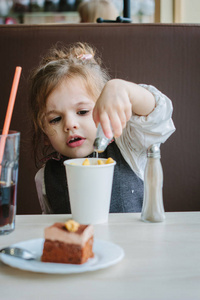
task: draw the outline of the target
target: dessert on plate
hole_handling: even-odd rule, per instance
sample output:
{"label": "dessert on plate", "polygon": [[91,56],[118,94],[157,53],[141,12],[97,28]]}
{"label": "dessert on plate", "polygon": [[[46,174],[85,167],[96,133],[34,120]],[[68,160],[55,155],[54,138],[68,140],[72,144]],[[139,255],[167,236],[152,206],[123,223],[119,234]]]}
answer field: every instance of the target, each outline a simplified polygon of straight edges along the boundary
{"label": "dessert on plate", "polygon": [[44,262],[64,263],[69,264],[82,264],[86,262],[90,258],[94,257],[93,249],[94,229],[92,225],[85,225],[77,223],[73,220],[69,220],[68,222],[64,223],[56,223],[49,227],[45,228],[45,232],[44,235],[45,239],[43,249],[43,253],[41,259]]}

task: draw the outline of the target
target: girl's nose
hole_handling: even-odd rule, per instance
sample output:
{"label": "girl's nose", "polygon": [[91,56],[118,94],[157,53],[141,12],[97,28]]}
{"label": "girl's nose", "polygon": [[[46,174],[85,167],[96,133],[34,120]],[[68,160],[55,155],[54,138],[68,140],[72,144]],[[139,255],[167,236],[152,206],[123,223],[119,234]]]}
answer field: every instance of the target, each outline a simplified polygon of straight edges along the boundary
{"label": "girl's nose", "polygon": [[66,121],[64,125],[64,131],[66,132],[73,131],[73,130],[78,128],[78,126],[76,122],[72,120],[68,121]]}
{"label": "girl's nose", "polygon": [[66,132],[69,132],[70,130],[73,131],[73,129],[76,129],[76,126],[72,127],[74,128],[64,128],[65,133]]}

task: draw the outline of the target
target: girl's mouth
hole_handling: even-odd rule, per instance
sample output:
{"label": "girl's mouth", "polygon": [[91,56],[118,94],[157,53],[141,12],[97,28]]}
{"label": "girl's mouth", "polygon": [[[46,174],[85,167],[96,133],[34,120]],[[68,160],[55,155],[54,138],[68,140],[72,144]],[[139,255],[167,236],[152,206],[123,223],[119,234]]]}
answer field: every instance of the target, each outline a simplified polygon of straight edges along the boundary
{"label": "girl's mouth", "polygon": [[70,137],[67,141],[67,145],[72,148],[78,147],[82,145],[84,143],[85,139],[79,136],[72,136],[74,137]]}

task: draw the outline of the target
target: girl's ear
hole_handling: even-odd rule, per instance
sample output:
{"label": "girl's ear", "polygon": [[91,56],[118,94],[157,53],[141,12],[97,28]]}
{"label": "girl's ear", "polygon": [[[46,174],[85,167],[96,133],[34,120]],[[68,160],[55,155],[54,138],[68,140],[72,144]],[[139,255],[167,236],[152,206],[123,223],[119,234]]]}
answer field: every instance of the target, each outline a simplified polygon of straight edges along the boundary
{"label": "girl's ear", "polygon": [[45,133],[44,136],[44,144],[45,146],[49,146],[51,144],[47,135]]}

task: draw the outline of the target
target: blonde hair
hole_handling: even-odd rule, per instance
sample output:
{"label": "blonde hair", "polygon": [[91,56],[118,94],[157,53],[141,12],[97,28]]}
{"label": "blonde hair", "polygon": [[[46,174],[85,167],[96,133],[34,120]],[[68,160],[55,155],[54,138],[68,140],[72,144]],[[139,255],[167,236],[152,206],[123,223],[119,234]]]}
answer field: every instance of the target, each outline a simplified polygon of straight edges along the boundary
{"label": "blonde hair", "polygon": [[[34,70],[32,72],[29,79],[29,86],[30,112],[33,124],[32,145],[36,164],[40,160],[39,156],[48,154],[49,147],[45,146],[45,141],[44,125],[46,105],[47,99],[54,89],[65,79],[79,78],[83,81],[88,92],[96,102],[105,84],[110,78],[105,68],[101,67],[101,60],[98,56],[96,59],[96,50],[86,43],[81,43],[79,42],[67,48],[62,45],[57,44],[57,45],[50,49],[46,56],[42,60],[38,67]],[[84,59],[85,55],[89,55],[89,59]]]}
{"label": "blonde hair", "polygon": [[107,0],[91,0],[87,1],[84,1],[78,5],[78,11],[80,16],[81,22],[88,22],[92,23],[96,22],[97,18],[98,18],[100,17],[104,19],[115,20],[119,14],[116,8],[113,3]]}

